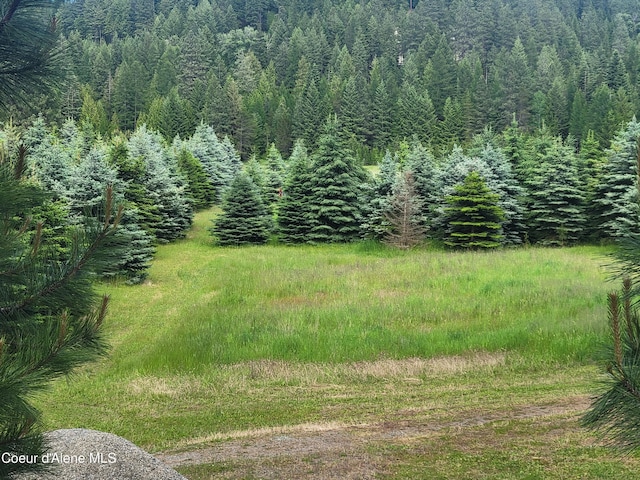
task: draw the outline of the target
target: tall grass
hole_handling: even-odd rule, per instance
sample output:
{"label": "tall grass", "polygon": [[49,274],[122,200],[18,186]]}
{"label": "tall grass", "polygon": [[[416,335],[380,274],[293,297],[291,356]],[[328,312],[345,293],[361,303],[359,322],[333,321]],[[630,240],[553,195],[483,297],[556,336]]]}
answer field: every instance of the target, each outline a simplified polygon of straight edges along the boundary
{"label": "tall grass", "polygon": [[160,248],[146,284],[135,287],[109,285],[105,287],[112,295],[110,322],[114,348],[110,360],[113,371],[164,372],[201,372],[215,365],[262,359],[271,359],[307,362],[341,362],[389,358],[430,357],[476,350],[513,352],[541,361],[586,360],[604,335],[606,312],[605,298],[608,288],[602,266],[604,250],[594,247],[563,249],[527,248],[489,252],[454,253],[427,249],[402,252],[372,243],[324,246],[217,248],[210,245],[206,230],[213,212],[200,213],[190,239]]}

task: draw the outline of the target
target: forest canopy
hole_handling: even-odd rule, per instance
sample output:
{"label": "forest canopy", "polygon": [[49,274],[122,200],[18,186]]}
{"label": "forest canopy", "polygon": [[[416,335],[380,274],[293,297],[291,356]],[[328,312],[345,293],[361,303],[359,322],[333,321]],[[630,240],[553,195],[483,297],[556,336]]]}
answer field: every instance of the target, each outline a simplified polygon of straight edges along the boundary
{"label": "forest canopy", "polygon": [[579,146],[591,131],[601,151],[608,147],[615,133],[639,111],[640,29],[638,0],[451,0],[352,0],[348,1],[236,0],[79,0],[62,3],[55,17],[62,34],[62,50],[67,73],[56,94],[31,98],[29,110],[17,105],[4,116],[22,120],[41,112],[47,121],[60,124],[69,118],[88,123],[102,136],[131,131],[143,123],[169,139],[190,137],[200,123],[208,124],[221,137],[229,136],[244,159],[265,153],[272,142],[283,155],[289,155],[296,139],[303,139],[308,147],[315,148],[322,125],[330,113],[338,116],[359,158],[380,160],[385,150],[415,137],[436,152],[447,152],[456,144],[465,144],[488,126],[499,133],[515,120],[521,129],[532,132],[541,126]]}

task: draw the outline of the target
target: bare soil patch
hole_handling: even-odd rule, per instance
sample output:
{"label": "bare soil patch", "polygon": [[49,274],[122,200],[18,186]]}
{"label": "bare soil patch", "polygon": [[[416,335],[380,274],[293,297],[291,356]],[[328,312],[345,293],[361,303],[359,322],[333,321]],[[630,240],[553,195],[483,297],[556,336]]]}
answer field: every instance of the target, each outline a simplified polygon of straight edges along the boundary
{"label": "bare soil patch", "polygon": [[[187,477],[191,467],[208,464],[217,466],[215,477],[200,476],[197,478],[252,478],[275,479],[289,478],[308,479],[371,479],[393,472],[394,460],[388,453],[390,447],[416,447],[441,435],[460,437],[462,448],[495,443],[491,429],[483,430],[478,427],[517,421],[546,421],[553,419],[562,432],[577,428],[577,416],[589,406],[589,397],[576,396],[551,404],[533,404],[500,411],[468,411],[451,414],[447,419],[430,417],[428,412],[405,410],[376,422],[364,424],[316,423],[229,433],[216,439],[210,438],[208,444],[184,451],[158,454],[158,458],[173,468],[186,467]],[[548,434],[557,436],[559,431],[552,428]],[[500,444],[507,439],[500,438]]]}

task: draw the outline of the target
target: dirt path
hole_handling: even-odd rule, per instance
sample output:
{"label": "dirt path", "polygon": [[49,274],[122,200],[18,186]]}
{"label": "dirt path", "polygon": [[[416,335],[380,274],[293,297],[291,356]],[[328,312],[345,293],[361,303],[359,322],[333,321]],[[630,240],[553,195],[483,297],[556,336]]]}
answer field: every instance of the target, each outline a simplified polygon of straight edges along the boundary
{"label": "dirt path", "polygon": [[259,478],[356,479],[367,479],[385,471],[387,467],[379,456],[371,453],[371,447],[378,445],[401,444],[405,445],[447,431],[462,431],[497,422],[558,417],[574,417],[588,407],[590,401],[586,396],[566,398],[561,404],[516,406],[510,411],[466,412],[461,416],[445,419],[429,418],[424,412],[412,414],[406,412],[398,413],[395,417],[368,424],[309,424],[253,431],[230,433],[226,439],[214,445],[176,453],[166,453],[155,455],[173,468],[205,464],[235,464],[226,475],[220,474],[214,478],[241,478],[248,473]]}

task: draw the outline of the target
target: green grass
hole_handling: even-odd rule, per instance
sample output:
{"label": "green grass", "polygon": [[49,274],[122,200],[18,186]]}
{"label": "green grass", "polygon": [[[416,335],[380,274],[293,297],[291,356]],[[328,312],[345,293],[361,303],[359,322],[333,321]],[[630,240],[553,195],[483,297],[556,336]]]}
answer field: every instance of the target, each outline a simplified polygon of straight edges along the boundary
{"label": "green grass", "polygon": [[486,252],[451,253],[433,249],[401,252],[370,243],[326,246],[215,248],[210,245],[201,217],[192,238],[160,248],[147,283],[136,288],[114,285],[107,289],[112,296],[110,324],[115,346],[112,356],[113,368],[120,371],[201,373],[212,366],[266,358],[310,362],[334,362],[456,354],[471,350],[516,351],[540,360],[584,360],[602,337],[606,288],[602,248],[543,249],[533,248]]}
{"label": "green grass", "polygon": [[[49,428],[86,427],[117,433],[149,450],[188,449],[217,443],[240,432],[330,422],[373,425],[395,418],[426,425],[443,424],[437,434],[408,442],[373,441],[362,452],[381,464],[380,478],[601,478],[622,478],[639,463],[633,456],[621,463],[606,449],[594,450],[593,439],[578,427],[575,411],[554,417],[540,425],[527,418],[513,418],[514,409],[585,399],[597,389],[598,373],[591,360],[606,337],[606,292],[617,286],[606,282],[606,249],[595,247],[559,249],[525,248],[492,252],[451,253],[428,247],[404,253],[373,243],[325,246],[213,248],[206,230],[216,211],[201,212],[187,240],[160,247],[147,282],[136,287],[105,283],[100,288],[112,296],[107,331],[113,348],[108,358],[79,372],[70,382],[60,382],[38,402]],[[258,459],[182,468],[192,478],[253,478]],[[278,460],[268,460],[286,479],[296,468],[313,469],[317,459],[304,457],[293,466]],[[493,421],[459,431],[451,424],[489,412]],[[530,461],[530,456],[547,456],[546,462]],[[466,442],[469,434],[478,436],[475,444]],[[573,467],[562,456],[577,458]]]}

